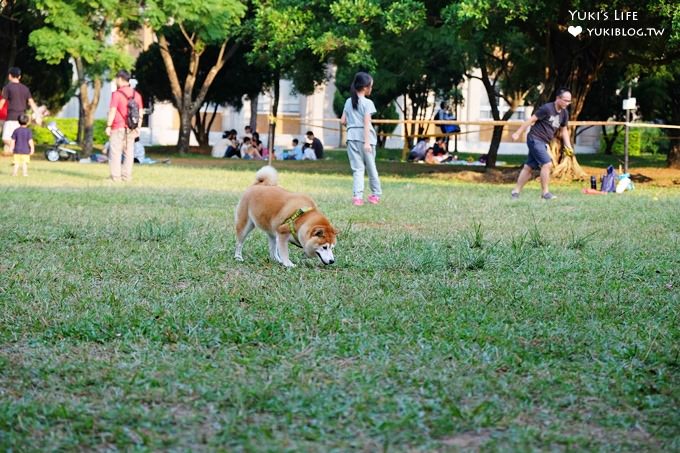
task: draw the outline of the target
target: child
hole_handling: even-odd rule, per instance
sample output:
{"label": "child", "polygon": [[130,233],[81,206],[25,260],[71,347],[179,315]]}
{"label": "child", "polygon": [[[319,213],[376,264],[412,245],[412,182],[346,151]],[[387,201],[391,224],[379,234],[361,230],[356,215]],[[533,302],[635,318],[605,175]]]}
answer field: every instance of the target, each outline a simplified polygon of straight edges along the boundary
{"label": "child", "polygon": [[19,165],[22,165],[23,176],[28,176],[28,163],[30,160],[30,155],[34,154],[34,142],[32,136],[32,131],[27,127],[29,120],[28,116],[25,114],[21,114],[18,119],[20,127],[15,130],[11,135],[10,150],[13,154],[14,165],[12,175],[17,177]]}
{"label": "child", "polygon": [[302,160],[303,158],[303,151],[302,147],[299,143],[299,141],[297,138],[293,138],[292,143],[292,148],[288,153],[287,160]]}
{"label": "child", "polygon": [[378,205],[382,191],[379,178],[375,163],[375,158],[377,139],[377,134],[371,123],[371,116],[376,110],[373,102],[365,97],[371,94],[373,83],[372,77],[364,72],[357,72],[350,88],[351,97],[346,100],[341,121],[347,128],[347,142],[348,154],[353,174],[353,205],[361,207],[364,203],[363,199],[364,185],[364,172],[368,173],[370,189],[372,193],[368,198],[369,203]]}

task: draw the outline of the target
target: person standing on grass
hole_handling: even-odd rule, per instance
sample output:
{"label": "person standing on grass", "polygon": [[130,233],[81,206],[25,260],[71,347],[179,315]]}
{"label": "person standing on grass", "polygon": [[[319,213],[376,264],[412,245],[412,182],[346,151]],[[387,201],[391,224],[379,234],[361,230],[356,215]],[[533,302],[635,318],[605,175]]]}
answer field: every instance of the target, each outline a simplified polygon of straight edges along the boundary
{"label": "person standing on grass", "polygon": [[9,69],[8,76],[9,82],[2,90],[2,99],[0,99],[0,111],[7,107],[7,117],[3,127],[2,139],[3,138],[5,152],[9,153],[10,142],[13,132],[20,127],[19,121],[19,117],[25,113],[29,105],[35,114],[39,112],[38,107],[33,99],[29,88],[20,82],[22,74],[21,69],[17,67],[13,67]]}
{"label": "person standing on grass", "polygon": [[552,164],[552,160],[548,150],[549,144],[555,136],[558,129],[565,148],[569,152],[573,153],[573,151],[567,126],[569,114],[567,109],[572,99],[570,91],[565,89],[558,89],[555,101],[543,105],[526,121],[520,127],[512,136],[513,140],[518,140],[526,128],[532,126],[527,136],[528,158],[520,173],[515,187],[511,193],[512,199],[518,199],[522,189],[532,176],[532,171],[540,168],[540,178],[542,193],[542,199],[549,200],[558,198],[549,191],[549,182]]}
{"label": "person standing on grass", "polygon": [[371,122],[371,115],[377,111],[372,100],[365,98],[372,93],[373,79],[368,73],[358,72],[355,76],[350,88],[351,97],[346,100],[341,120],[342,124],[346,125],[347,131],[347,150],[353,175],[353,205],[360,206],[364,204],[363,196],[364,188],[364,172],[368,174],[370,188],[372,193],[368,198],[368,202],[372,204],[379,204],[382,193],[380,181],[375,162],[377,139],[377,134]]}
{"label": "person standing on grass", "polygon": [[13,169],[12,176],[17,176],[19,167],[22,166],[23,176],[28,176],[28,163],[30,160],[30,155],[34,154],[34,143],[31,130],[27,126],[29,122],[29,117],[25,114],[21,114],[18,119],[19,127],[13,131],[10,142],[10,150],[13,154],[13,160],[14,164]]}
{"label": "person standing on grass", "polygon": [[[109,137],[110,146],[109,153],[109,167],[111,181],[131,181],[134,158],[134,141],[138,137],[142,122],[142,99],[140,94],[130,86],[130,74],[124,70],[120,70],[116,75],[115,82],[118,89],[112,93],[107,121],[106,133]],[[128,104],[128,99],[134,98],[140,112],[138,128],[131,130],[127,128]],[[125,157],[121,164],[121,156]]]}

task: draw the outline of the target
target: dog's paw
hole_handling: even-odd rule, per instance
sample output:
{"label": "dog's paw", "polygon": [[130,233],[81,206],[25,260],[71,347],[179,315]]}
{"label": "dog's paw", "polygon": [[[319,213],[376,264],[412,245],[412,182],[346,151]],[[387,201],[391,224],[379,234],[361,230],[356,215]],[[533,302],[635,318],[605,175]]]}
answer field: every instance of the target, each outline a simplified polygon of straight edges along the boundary
{"label": "dog's paw", "polygon": [[244,260],[242,256],[240,255],[236,255],[234,258],[235,260],[239,262],[243,262]]}
{"label": "dog's paw", "polygon": [[291,262],[290,261],[282,263],[286,268],[293,268],[296,266]]}

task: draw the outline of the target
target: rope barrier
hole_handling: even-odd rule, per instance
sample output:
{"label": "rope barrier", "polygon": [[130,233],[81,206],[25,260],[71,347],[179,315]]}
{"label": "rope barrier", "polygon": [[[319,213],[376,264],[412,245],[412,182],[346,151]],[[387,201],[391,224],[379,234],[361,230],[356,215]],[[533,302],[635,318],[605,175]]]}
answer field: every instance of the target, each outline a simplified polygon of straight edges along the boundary
{"label": "rope barrier", "polygon": [[[442,125],[477,126],[519,126],[524,122],[517,120],[508,121],[494,120],[461,121],[457,120],[433,120],[425,119],[421,120],[403,119],[372,119],[372,124],[401,124],[408,125],[412,124],[425,125]],[[635,122],[607,121],[582,121],[569,121],[569,126],[624,126],[646,128],[675,129],[680,129],[680,125],[673,125]],[[303,125],[307,125],[324,129],[339,131],[339,128],[332,128],[315,124],[314,122],[340,122],[340,118],[331,118],[309,119],[303,121],[302,118],[295,118],[280,116],[267,116],[268,120],[276,122],[281,121],[295,121]]]}

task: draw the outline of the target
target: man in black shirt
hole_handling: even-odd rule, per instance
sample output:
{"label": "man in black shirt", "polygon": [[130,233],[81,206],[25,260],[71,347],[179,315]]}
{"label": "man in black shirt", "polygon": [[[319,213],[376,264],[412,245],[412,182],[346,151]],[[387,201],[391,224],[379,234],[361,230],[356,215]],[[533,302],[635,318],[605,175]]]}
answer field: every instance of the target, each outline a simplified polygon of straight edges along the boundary
{"label": "man in black shirt", "polygon": [[17,67],[11,67],[8,74],[9,82],[2,90],[2,99],[0,101],[0,109],[2,109],[5,103],[8,103],[7,119],[4,124],[2,136],[5,148],[5,153],[8,153],[13,132],[20,127],[19,121],[19,117],[25,113],[29,103],[34,113],[38,111],[38,107],[34,101],[28,88],[20,82],[21,76],[21,70]]}
{"label": "man in black shirt", "polygon": [[548,151],[548,145],[555,136],[558,130],[563,142],[565,149],[573,151],[567,126],[569,115],[567,109],[571,102],[571,93],[565,89],[559,89],[555,101],[545,104],[537,109],[535,113],[526,121],[520,127],[512,136],[513,140],[518,140],[525,129],[532,126],[527,136],[527,143],[529,150],[528,157],[518,177],[516,186],[511,193],[513,199],[517,199],[523,187],[531,178],[532,170],[540,169],[540,179],[543,199],[548,200],[556,198],[549,190],[549,181],[552,164],[552,160]]}
{"label": "man in black shirt", "polygon": [[322,143],[319,139],[315,137],[312,131],[308,131],[306,134],[307,140],[310,144],[313,149],[316,156],[317,160],[323,159],[323,154],[324,148]]}

